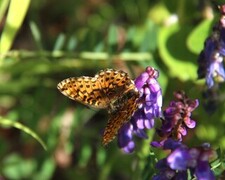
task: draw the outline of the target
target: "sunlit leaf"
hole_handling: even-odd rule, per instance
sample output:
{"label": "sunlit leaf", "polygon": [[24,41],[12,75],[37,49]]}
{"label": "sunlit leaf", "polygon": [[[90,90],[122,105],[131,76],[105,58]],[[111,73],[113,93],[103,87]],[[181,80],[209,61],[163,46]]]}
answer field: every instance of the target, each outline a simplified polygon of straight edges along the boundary
{"label": "sunlit leaf", "polygon": [[212,20],[206,20],[202,22],[197,26],[196,26],[190,34],[187,40],[187,44],[190,51],[191,50],[193,53],[198,54],[199,54],[201,50],[202,50],[204,46],[204,42],[209,34],[212,24]]}
{"label": "sunlit leaf", "polygon": [[35,179],[51,179],[52,176],[54,172],[56,166],[55,163],[54,159],[50,157],[50,158],[45,159],[45,160],[43,164],[41,169],[35,177]]}
{"label": "sunlit leaf", "polygon": [[3,175],[10,179],[23,179],[28,177],[32,175],[32,174],[36,168],[36,163],[34,160],[28,159],[26,160],[22,158],[22,157],[17,154],[12,154],[8,156],[2,161],[3,167],[1,171],[2,171]]}
{"label": "sunlit leaf", "polygon": [[1,0],[0,3],[0,22],[1,22],[5,12],[6,12],[8,5],[10,1],[8,0]]}
{"label": "sunlit leaf", "polygon": [[12,44],[16,34],[20,28],[27,12],[30,2],[30,0],[11,0],[10,3],[9,9],[6,21],[2,34],[0,38],[0,49],[2,54],[8,51],[10,48]]}
{"label": "sunlit leaf", "polygon": [[188,32],[189,32],[187,27],[181,29],[178,24],[168,27],[162,28],[160,32],[159,33],[158,39],[159,47],[159,51],[163,61],[168,68],[168,75],[173,76],[171,77],[176,77],[182,80],[196,80],[197,78],[197,56],[195,56],[190,52],[188,50],[186,46],[186,39]]}

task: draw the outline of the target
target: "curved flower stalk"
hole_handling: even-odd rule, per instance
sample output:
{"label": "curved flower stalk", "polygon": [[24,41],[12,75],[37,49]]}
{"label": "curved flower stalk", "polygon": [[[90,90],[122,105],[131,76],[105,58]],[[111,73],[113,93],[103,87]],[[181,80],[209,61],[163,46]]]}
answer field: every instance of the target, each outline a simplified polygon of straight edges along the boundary
{"label": "curved flower stalk", "polygon": [[118,136],[118,144],[119,146],[124,152],[129,153],[133,152],[134,148],[135,148],[135,144],[133,140],[133,134],[134,134],[141,138],[147,138],[147,136],[144,130],[146,129],[150,129],[154,127],[154,118],[161,117],[162,97],[162,92],[159,84],[158,83],[157,79],[159,75],[158,71],[151,67],[147,67],[145,71],[139,76],[135,79],[135,85],[139,92],[140,92],[140,96],[139,100],[140,104],[138,109],[134,114],[129,122],[122,127],[119,131]]}

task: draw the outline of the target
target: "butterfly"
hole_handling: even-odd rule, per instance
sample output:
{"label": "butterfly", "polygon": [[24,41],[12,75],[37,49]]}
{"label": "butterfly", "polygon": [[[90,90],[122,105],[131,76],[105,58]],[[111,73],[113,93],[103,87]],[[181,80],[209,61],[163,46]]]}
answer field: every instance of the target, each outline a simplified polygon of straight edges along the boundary
{"label": "butterfly", "polygon": [[135,86],[134,82],[130,78],[127,73],[121,70],[107,69],[99,71],[94,77],[85,76],[68,78],[60,82],[57,87],[61,93],[70,98],[81,103],[90,107],[101,109],[105,109],[108,111],[109,119],[103,134],[102,144],[106,145],[114,139],[117,134],[119,130],[124,124],[128,122],[138,107],[138,103],[139,93]]}

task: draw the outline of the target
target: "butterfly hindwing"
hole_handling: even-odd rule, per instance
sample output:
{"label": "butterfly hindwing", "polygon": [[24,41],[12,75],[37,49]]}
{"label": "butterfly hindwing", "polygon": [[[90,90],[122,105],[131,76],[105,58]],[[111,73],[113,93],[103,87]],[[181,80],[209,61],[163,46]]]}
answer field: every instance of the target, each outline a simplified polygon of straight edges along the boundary
{"label": "butterfly hindwing", "polygon": [[130,90],[118,99],[114,103],[112,106],[113,109],[109,109],[109,119],[106,127],[104,131],[102,143],[104,144],[102,145],[106,145],[113,140],[121,127],[130,120],[131,117],[137,109],[138,107],[137,98],[138,100],[139,95],[138,91],[136,89],[132,89]]}

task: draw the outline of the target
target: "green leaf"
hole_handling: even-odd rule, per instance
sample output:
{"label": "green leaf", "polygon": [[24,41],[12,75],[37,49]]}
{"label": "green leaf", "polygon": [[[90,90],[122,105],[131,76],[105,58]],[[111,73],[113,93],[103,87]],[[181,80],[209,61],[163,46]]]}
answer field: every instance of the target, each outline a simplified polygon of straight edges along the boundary
{"label": "green leaf", "polygon": [[66,38],[65,34],[61,33],[62,34],[59,34],[56,40],[55,44],[53,48],[53,53],[57,53],[55,52],[62,50],[65,42]]}
{"label": "green leaf", "polygon": [[200,54],[198,53],[203,49],[204,45],[204,42],[209,34],[209,32],[212,26],[212,20],[205,20],[202,22],[195,28],[193,30],[190,34],[187,40],[187,45],[190,51],[196,54]]}
{"label": "green leaf", "polygon": [[34,39],[37,46],[39,50],[43,50],[43,46],[41,42],[41,33],[36,23],[32,21],[31,21],[29,25],[30,25],[30,27],[33,38]]}
{"label": "green leaf", "polygon": [[96,161],[99,167],[105,166],[104,165],[104,164],[106,160],[106,152],[103,148],[99,148],[96,155]]}
{"label": "green leaf", "polygon": [[186,27],[182,29],[178,24],[169,27],[165,27],[160,30],[158,38],[159,52],[162,58],[162,59],[168,68],[168,73],[171,77],[175,77],[180,79],[183,80],[196,80],[197,78],[197,66],[195,65],[197,60],[197,56],[195,56],[189,51],[188,50],[186,46],[186,38],[189,31],[190,33],[190,28]]}
{"label": "green leaf", "polygon": [[80,159],[79,160],[79,164],[82,168],[83,167],[87,166],[88,161],[89,161],[92,154],[92,150],[90,145],[86,143],[82,146],[80,157],[79,155]]}
{"label": "green leaf", "polygon": [[7,16],[5,25],[0,39],[0,50],[1,54],[6,53],[10,48],[14,40],[16,34],[20,28],[24,19],[30,3],[30,0],[11,0],[10,3],[8,14]]}
{"label": "green leaf", "polygon": [[7,177],[9,179],[15,180],[18,179],[23,179],[28,177],[31,176],[36,168],[36,163],[34,160],[24,159],[20,156],[17,154],[12,154],[5,157],[2,162],[2,171],[3,175]]}
{"label": "green leaf", "polygon": [[144,36],[143,37],[142,41],[140,45],[140,51],[143,52],[148,51],[146,52],[155,50],[157,41],[157,30],[156,26],[153,22],[149,20],[150,21],[146,21],[145,28]]}
{"label": "green leaf", "polygon": [[30,135],[40,143],[45,150],[47,150],[47,148],[45,144],[39,136],[29,128],[18,122],[15,122],[11,120],[1,117],[0,118],[0,125],[4,127],[13,127],[21,130]]}
{"label": "green leaf", "polygon": [[0,3],[0,22],[2,22],[2,18],[3,18],[8,6],[8,5],[10,1],[8,0],[1,0]]}
{"label": "green leaf", "polygon": [[117,31],[117,25],[116,27],[113,23],[109,28],[108,37],[108,44],[111,46],[118,44],[117,43],[118,32]]}
{"label": "green leaf", "polygon": [[47,158],[46,158],[41,167],[40,171],[35,175],[34,180],[47,179],[51,179],[51,178],[53,175],[56,167],[54,159],[51,157]]}

